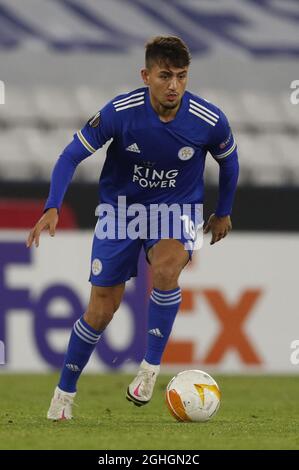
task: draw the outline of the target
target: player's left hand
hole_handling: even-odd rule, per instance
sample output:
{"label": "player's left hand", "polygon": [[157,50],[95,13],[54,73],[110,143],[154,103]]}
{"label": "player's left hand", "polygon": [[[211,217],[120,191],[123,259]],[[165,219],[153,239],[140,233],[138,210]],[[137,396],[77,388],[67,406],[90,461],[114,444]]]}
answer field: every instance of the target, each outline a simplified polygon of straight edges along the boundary
{"label": "player's left hand", "polygon": [[204,233],[207,234],[210,230],[212,234],[212,238],[210,244],[212,245],[217,242],[224,238],[229,232],[232,228],[232,225],[231,220],[229,215],[222,217],[218,217],[214,214],[212,214],[209,218],[209,219],[204,229]]}

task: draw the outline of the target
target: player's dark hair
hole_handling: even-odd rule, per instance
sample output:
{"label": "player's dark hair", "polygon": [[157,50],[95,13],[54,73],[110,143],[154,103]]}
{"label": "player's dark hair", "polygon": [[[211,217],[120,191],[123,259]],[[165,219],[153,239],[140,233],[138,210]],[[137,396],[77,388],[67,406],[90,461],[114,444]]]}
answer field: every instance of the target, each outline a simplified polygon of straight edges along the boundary
{"label": "player's dark hair", "polygon": [[154,63],[170,65],[174,67],[179,68],[185,67],[189,65],[191,60],[191,55],[187,45],[185,44],[183,40],[175,36],[157,36],[148,41],[145,46],[145,64],[147,68],[151,68]]}

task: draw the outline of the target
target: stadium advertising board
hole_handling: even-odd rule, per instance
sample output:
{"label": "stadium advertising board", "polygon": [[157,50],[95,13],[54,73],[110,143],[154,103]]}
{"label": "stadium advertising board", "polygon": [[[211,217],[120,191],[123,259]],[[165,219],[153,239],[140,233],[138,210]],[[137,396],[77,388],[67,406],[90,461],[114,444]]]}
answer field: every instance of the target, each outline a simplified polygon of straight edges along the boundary
{"label": "stadium advertising board", "polygon": [[[293,307],[298,304],[296,292],[294,253],[299,253],[299,242],[295,236],[278,234],[231,234],[225,241],[211,247],[205,237],[205,243],[181,277],[183,300],[163,362],[165,370],[187,367],[230,372],[297,372],[296,366],[290,359],[292,352],[291,344],[296,338],[296,313]],[[0,370],[21,371],[44,371],[61,367],[70,331],[75,320],[80,317],[88,302],[89,290],[88,284],[90,249],[92,232],[58,232],[54,239],[43,236],[39,248],[28,250],[24,242],[26,235],[23,231],[8,232],[2,231],[0,241],[0,339],[5,347],[5,363]],[[127,283],[126,294],[119,310],[100,341],[87,369],[92,372],[122,368],[130,370],[142,359],[145,348],[147,297],[150,287],[150,278],[143,256],[140,261],[138,278]]]}

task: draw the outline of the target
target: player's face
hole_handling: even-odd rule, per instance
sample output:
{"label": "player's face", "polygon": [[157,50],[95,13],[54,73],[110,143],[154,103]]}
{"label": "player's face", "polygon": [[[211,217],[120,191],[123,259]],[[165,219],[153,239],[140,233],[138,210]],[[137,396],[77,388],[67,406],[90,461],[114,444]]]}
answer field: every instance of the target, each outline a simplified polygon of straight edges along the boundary
{"label": "player's face", "polygon": [[167,65],[155,63],[148,69],[142,69],[142,77],[145,84],[149,87],[152,101],[157,104],[167,109],[173,109],[179,106],[181,100],[186,88],[188,71],[188,66],[181,68],[177,68]]}

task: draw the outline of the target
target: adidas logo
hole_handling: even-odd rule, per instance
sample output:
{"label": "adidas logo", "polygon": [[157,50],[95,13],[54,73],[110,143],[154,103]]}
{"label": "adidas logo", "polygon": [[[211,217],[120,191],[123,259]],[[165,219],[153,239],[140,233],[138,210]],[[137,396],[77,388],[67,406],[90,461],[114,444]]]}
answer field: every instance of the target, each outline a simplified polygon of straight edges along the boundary
{"label": "adidas logo", "polygon": [[137,153],[141,153],[139,148],[137,144],[138,143],[134,143],[130,145],[125,149],[128,151],[134,152]]}
{"label": "adidas logo", "polygon": [[148,333],[158,337],[162,338],[164,337],[162,333],[160,332],[159,328],[154,328],[156,329],[152,329],[148,331]]}
{"label": "adidas logo", "polygon": [[80,368],[75,364],[68,363],[67,365],[66,363],[66,367],[70,370],[74,372],[79,372],[80,370]]}

